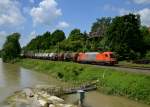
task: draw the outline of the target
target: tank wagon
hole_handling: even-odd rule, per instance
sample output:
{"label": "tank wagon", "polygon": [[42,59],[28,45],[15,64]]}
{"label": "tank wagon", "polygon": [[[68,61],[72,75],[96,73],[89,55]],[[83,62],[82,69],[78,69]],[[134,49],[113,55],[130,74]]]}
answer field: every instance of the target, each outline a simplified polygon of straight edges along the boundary
{"label": "tank wagon", "polygon": [[29,52],[23,55],[25,56],[23,57],[27,58],[42,59],[57,61],[72,61],[80,63],[96,64],[111,65],[113,65],[118,63],[117,60],[117,59],[114,53],[112,52],[101,52],[103,53],[95,52],[88,52],[82,53],[84,52],[76,53],[68,53],[70,52],[64,53],[29,53]]}

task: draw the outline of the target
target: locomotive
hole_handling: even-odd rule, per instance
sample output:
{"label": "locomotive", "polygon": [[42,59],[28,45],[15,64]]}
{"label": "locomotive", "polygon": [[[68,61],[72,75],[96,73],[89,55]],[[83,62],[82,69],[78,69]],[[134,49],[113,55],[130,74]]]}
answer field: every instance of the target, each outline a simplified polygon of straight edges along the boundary
{"label": "locomotive", "polygon": [[64,53],[38,53],[28,52],[21,55],[26,58],[40,59],[43,59],[57,61],[71,61],[81,63],[96,64],[111,65],[117,64],[118,62],[116,57],[114,53],[115,52],[88,52],[72,53],[68,53],[70,52]]}

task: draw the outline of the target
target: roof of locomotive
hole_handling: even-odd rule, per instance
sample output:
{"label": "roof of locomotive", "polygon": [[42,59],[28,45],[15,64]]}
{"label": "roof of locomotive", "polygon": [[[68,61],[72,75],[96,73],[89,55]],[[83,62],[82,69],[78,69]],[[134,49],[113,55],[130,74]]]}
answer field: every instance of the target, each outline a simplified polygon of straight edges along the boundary
{"label": "roof of locomotive", "polygon": [[105,52],[80,52],[80,54],[103,54],[101,53],[106,54],[113,54],[115,52],[107,51]]}
{"label": "roof of locomotive", "polygon": [[102,52],[105,54],[113,54],[115,52],[108,51],[106,52]]}

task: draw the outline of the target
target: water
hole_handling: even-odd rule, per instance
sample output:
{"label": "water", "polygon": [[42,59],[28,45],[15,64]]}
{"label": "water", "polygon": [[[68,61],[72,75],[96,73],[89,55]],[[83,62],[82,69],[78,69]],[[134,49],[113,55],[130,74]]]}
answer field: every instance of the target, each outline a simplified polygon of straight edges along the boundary
{"label": "water", "polygon": [[[84,103],[85,107],[150,107],[149,105],[142,104],[128,99],[126,98],[115,96],[113,96],[105,95],[95,91],[91,92],[85,94],[85,98]],[[77,95],[67,95],[69,96],[65,96],[65,98],[66,102],[73,103],[75,102],[76,104],[78,97]]]}
{"label": "water", "polygon": [[[47,75],[29,70],[23,68],[17,65],[8,64],[2,63],[1,59],[0,62],[0,102],[4,101],[4,99],[11,95],[14,92],[22,89],[26,87],[32,87],[40,84],[57,85],[63,84],[59,81],[55,79],[54,79]],[[104,95],[97,92],[89,92],[91,93],[86,93],[86,97],[85,102],[87,106],[88,107],[150,107],[150,106],[132,101],[125,98],[120,97],[110,96]],[[78,95],[70,95],[66,97],[66,100],[69,102],[74,103],[77,96]]]}
{"label": "water", "polygon": [[54,79],[47,75],[37,72],[36,72],[29,70],[23,68],[18,66],[19,65],[8,64],[2,63],[1,59],[0,61],[0,102],[1,102],[6,98],[12,94],[13,94],[13,92],[20,90],[26,87],[33,87],[40,84],[40,85],[42,84],[55,85],[59,85],[60,83],[55,79]]}

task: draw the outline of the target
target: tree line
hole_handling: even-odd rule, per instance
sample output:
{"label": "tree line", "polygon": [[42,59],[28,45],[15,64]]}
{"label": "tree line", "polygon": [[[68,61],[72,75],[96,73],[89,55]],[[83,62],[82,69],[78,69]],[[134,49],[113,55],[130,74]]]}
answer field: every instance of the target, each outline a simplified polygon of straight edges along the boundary
{"label": "tree line", "polygon": [[[94,51],[98,52],[107,51],[111,51],[115,52],[119,55],[119,59],[122,60],[132,60],[142,58],[150,58],[150,30],[147,26],[142,26],[141,23],[140,16],[135,14],[127,14],[129,15],[119,16],[114,17],[116,18],[107,17],[103,17],[99,19],[95,20],[97,21],[92,24],[91,30],[89,34],[85,32],[81,32],[80,29],[74,29],[70,32],[68,36],[66,36],[64,32],[61,30],[56,30],[52,33],[48,31],[41,35],[39,35],[35,38],[33,39],[24,47],[21,49],[25,52],[29,51],[34,52],[90,52],[94,52]],[[17,34],[13,34],[9,36],[8,36],[7,40],[3,47],[3,53],[5,53],[1,56],[4,56],[10,52],[7,53],[7,50],[11,50],[9,46],[6,46],[12,41],[8,38]],[[16,51],[17,54],[21,51]],[[20,49],[20,45],[18,48]],[[17,40],[19,39],[18,37]]]}

